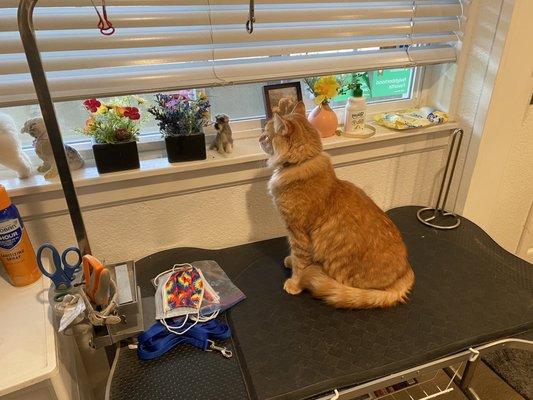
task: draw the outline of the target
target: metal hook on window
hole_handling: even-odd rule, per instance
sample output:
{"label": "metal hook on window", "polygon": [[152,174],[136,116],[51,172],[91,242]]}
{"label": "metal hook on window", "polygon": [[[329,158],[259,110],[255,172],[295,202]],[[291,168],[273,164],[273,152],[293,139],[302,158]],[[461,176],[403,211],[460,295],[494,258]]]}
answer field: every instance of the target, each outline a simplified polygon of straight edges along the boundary
{"label": "metal hook on window", "polygon": [[249,14],[248,19],[246,23],[246,29],[249,34],[252,34],[254,29],[255,17],[255,11],[254,0],[250,0],[249,5]]}
{"label": "metal hook on window", "polygon": [[103,35],[109,36],[115,33],[115,29],[112,24],[108,19],[106,7],[105,0],[102,0],[102,14],[100,13],[93,0],[90,0],[98,16],[99,20],[98,25],[97,25],[100,31]]}

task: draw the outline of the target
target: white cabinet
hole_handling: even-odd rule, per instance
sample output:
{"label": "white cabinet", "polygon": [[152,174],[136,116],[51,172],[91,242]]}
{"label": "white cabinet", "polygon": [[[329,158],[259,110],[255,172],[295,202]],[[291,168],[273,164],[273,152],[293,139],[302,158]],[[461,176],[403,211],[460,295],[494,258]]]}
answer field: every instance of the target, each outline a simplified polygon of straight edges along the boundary
{"label": "white cabinet", "polygon": [[22,288],[17,288],[10,285],[5,276],[0,276],[0,372],[0,399],[5,400],[49,400],[88,400],[92,397],[86,381],[83,368],[77,367],[78,351],[73,338],[56,334],[52,324],[52,312],[48,302],[48,289],[50,281],[44,277],[33,284]]}

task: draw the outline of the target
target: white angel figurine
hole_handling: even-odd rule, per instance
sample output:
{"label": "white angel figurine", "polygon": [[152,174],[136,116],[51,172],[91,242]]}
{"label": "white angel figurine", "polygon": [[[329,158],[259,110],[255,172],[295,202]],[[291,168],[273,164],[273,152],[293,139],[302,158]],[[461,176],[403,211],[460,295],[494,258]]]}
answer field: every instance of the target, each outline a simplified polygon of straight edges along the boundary
{"label": "white angel figurine", "polygon": [[[44,179],[50,179],[56,177],[58,174],[50,141],[48,135],[47,130],[42,117],[37,117],[26,121],[21,131],[23,133],[27,133],[35,139],[33,143],[36,153],[43,162],[43,164],[37,168],[40,173],[44,173]],[[84,165],[84,161],[79,152],[75,149],[68,145],[64,145],[68,163],[71,170],[81,169]]]}
{"label": "white angel figurine", "polygon": [[8,115],[0,112],[0,163],[8,168],[13,170],[18,173],[19,178],[23,179],[29,177],[32,172],[31,161],[28,155],[23,152],[15,123],[13,119]]}

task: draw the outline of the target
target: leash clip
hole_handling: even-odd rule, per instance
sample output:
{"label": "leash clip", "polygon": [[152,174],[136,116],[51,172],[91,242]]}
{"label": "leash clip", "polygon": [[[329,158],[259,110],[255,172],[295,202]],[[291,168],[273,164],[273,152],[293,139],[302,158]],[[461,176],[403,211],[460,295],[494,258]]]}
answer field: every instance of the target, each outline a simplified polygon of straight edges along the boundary
{"label": "leash clip", "polygon": [[227,349],[226,347],[221,347],[216,345],[215,342],[211,340],[207,340],[209,347],[205,350],[208,351],[216,351],[220,352],[223,356],[227,358],[231,358],[233,355],[232,351]]}

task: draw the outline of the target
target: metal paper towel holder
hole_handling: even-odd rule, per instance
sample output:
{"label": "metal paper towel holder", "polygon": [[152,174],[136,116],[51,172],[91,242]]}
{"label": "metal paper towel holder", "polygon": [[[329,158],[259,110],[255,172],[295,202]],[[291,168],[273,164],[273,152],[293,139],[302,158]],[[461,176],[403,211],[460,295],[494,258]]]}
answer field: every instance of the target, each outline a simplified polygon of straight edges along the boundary
{"label": "metal paper towel holder", "polygon": [[464,133],[463,129],[455,129],[452,134],[452,138],[448,155],[438,196],[435,207],[426,207],[418,210],[417,217],[420,222],[435,229],[448,230],[456,228],[460,225],[461,220],[455,213],[446,211],[446,205],[459,154],[460,149]]}

